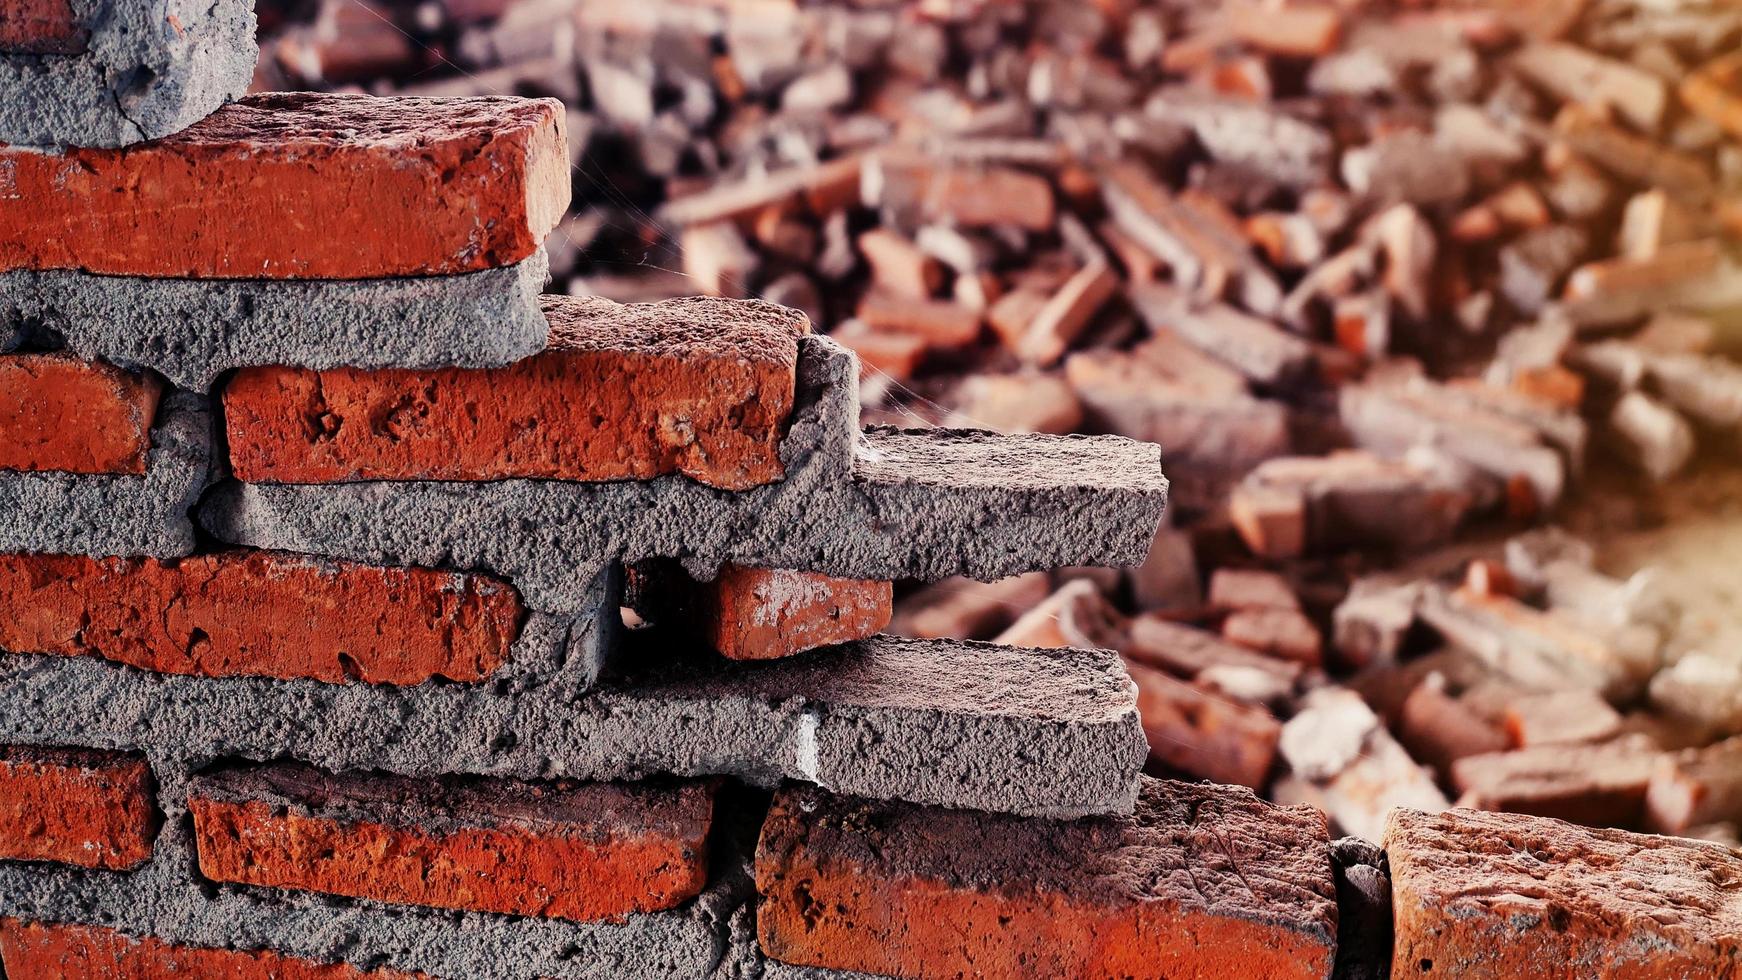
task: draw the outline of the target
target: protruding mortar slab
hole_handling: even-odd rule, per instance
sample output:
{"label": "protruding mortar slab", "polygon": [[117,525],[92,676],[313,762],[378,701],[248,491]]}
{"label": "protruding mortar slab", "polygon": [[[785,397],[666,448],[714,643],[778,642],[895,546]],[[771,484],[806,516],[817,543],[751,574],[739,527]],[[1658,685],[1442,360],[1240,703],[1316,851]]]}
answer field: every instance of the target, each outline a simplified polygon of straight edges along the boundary
{"label": "protruding mortar slab", "polygon": [[211,423],[205,399],[185,392],[167,396],[158,410],[144,476],[100,476],[57,473],[0,473],[0,551],[109,557],[118,556],[183,557],[195,549],[195,531],[189,514],[210,479],[212,441]]}
{"label": "protruding mortar slab", "polygon": [[1336,945],[1337,912],[1326,817],[1308,807],[1274,807],[1241,788],[1145,779],[1133,817],[1072,821],[1035,820],[858,800],[801,788],[778,795],[763,829],[756,860],[760,946],[776,960],[818,967],[906,976],[1265,977],[1313,980],[1330,976]]}
{"label": "protruding mortar slab", "polygon": [[267,364],[323,369],[342,367],[431,369],[445,367],[486,368],[508,364],[544,350],[550,329],[539,307],[539,296],[548,278],[548,260],[542,248],[514,266],[443,276],[343,280],[183,279],[101,275],[65,270],[0,272],[0,349],[41,331],[79,358],[153,370],[185,390],[206,391],[225,371]]}
{"label": "protruding mortar slab", "polygon": [[787,476],[779,483],[736,494],[705,487],[681,477],[599,484],[514,480],[482,484],[378,482],[325,486],[227,484],[211,493],[200,514],[203,525],[222,541],[387,564],[445,565],[494,571],[515,581],[533,607],[555,611],[606,562],[676,557],[698,578],[712,579],[724,563],[790,569],[858,579],[938,579],[960,574],[991,580],[1034,569],[1074,565],[1137,565],[1145,558],[1168,499],[1157,446],[1116,437],[1001,436],[956,430],[914,432],[874,429],[856,438],[856,359],[824,337],[801,341],[799,394],[781,455]]}
{"label": "protruding mortar slab", "polygon": [[515,265],[535,253],[567,208],[571,194],[563,105],[555,100],[485,97],[430,99],[303,93],[251,95],[170,136],[124,150],[72,149],[57,154],[0,146],[0,189],[29,206],[0,210],[0,269],[69,269],[109,275],[179,278],[356,279],[447,275]]}
{"label": "protruding mortar slab", "polygon": [[30,26],[0,33],[0,143],[44,147],[118,147],[175,133],[195,123],[248,89],[258,56],[253,0],[60,0],[57,4],[35,3],[44,15]]}
{"label": "protruding mortar slab", "polygon": [[998,812],[1055,816],[1130,812],[1145,752],[1132,686],[1114,655],[1104,651],[1036,650],[954,641],[912,641],[883,637],[794,658],[757,664],[723,664],[715,658],[680,659],[647,677],[578,697],[573,684],[545,683],[536,675],[481,685],[428,684],[406,689],[239,678],[213,679],[145,673],[92,658],[0,656],[0,742],[138,748],[197,762],[230,757],[273,759],[287,752],[327,770],[382,769],[412,776],[474,774],[521,778],[619,779],[666,773],[682,776],[732,775],[764,786],[797,779],[860,795]]}

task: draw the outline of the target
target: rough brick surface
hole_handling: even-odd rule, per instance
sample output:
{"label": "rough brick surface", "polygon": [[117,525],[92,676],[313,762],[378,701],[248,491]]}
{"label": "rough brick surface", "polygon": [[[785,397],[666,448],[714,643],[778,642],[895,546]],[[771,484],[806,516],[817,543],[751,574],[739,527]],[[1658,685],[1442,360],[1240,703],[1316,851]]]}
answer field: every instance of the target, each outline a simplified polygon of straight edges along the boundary
{"label": "rough brick surface", "polygon": [[22,54],[26,57],[0,57],[0,145],[115,147],[176,133],[247,90],[258,55],[252,0],[0,0],[0,54]]}
{"label": "rough brick surface", "polygon": [[70,150],[61,155],[0,148],[0,164],[13,194],[32,205],[0,212],[0,269],[78,269],[101,274],[201,278],[338,279],[440,275],[513,265],[531,256],[562,215],[570,196],[562,107],[553,101],[483,98],[440,101],[297,93],[253,96],[164,139],[124,151]]}
{"label": "rough brick surface", "polygon": [[10,330],[28,336],[40,332],[78,357],[156,371],[180,389],[207,392],[219,375],[232,369],[262,365],[381,368],[496,367],[543,351],[550,331],[537,300],[548,278],[548,259],[542,250],[514,266],[448,276],[354,280],[280,281],[263,279],[199,280],[104,276],[66,270],[0,272],[0,350]]}
{"label": "rough brick surface", "polygon": [[311,484],[356,480],[645,479],[676,472],[729,490],[776,481],[783,473],[777,449],[793,404],[799,336],[809,331],[802,314],[767,304],[702,298],[625,306],[596,298],[558,297],[544,301],[552,332],[548,351],[510,366],[492,370],[382,371],[264,368],[240,372],[224,392],[225,417],[235,475],[244,481]]}
{"label": "rough brick surface", "polygon": [[1545,978],[1629,980],[1733,976],[1742,957],[1742,857],[1719,845],[1611,830],[1585,829],[1551,819],[1456,809],[1435,815],[1394,809],[1384,840],[1392,879],[1396,936],[1392,977]]}
{"label": "rough brick surface", "polygon": [[0,0],[0,56],[17,55],[73,55],[81,53],[88,47],[90,34],[75,13],[71,0]]}
{"label": "rough brick surface", "polygon": [[323,892],[394,903],[587,921],[620,919],[631,913],[672,908],[699,895],[707,879],[707,839],[713,819],[716,784],[533,784],[503,781],[421,781],[383,775],[329,774],[294,763],[197,776],[190,791],[201,872],[216,880]]}
{"label": "rough brick surface", "polygon": [[367,971],[342,963],[321,963],[281,955],[272,951],[246,951],[176,946],[152,937],[136,938],[111,929],[81,925],[29,923],[8,919],[0,920],[0,960],[12,980],[168,980],[191,977],[223,977],[235,980],[420,980],[421,975],[385,969]]}
{"label": "rough brick surface", "polygon": [[763,952],[789,963],[911,977],[1020,976],[1220,978],[1242,976],[1325,978],[1334,958],[1337,915],[1326,819],[1308,808],[1276,808],[1243,790],[1145,779],[1134,817],[1066,822],[1027,820],[860,801],[809,790],[788,790],[779,796],[769,814],[757,852],[758,924]]}
{"label": "rough brick surface", "polygon": [[884,630],[893,614],[893,586],[891,582],[840,578],[789,570],[769,570],[728,565],[714,582],[703,586],[703,615],[708,638],[717,651],[736,660],[773,659],[822,646],[865,638]]}
{"label": "rough brick surface", "polygon": [[154,379],[131,374],[109,365],[87,363],[59,355],[0,355],[0,470],[94,474],[144,474],[150,434],[163,388]]}
{"label": "rough brick surface", "polygon": [[138,756],[83,750],[0,746],[0,859],[51,861],[93,868],[124,869],[135,867],[150,860],[155,829],[151,772],[145,760]]}
{"label": "rough brick surface", "polygon": [[431,570],[362,566],[276,553],[234,551],[174,560],[0,554],[0,594],[6,594],[11,615],[0,620],[0,649],[67,656],[93,655],[149,671],[217,677],[242,676],[413,685],[438,677],[461,682],[483,681],[505,662],[526,612],[511,585],[489,577]]}

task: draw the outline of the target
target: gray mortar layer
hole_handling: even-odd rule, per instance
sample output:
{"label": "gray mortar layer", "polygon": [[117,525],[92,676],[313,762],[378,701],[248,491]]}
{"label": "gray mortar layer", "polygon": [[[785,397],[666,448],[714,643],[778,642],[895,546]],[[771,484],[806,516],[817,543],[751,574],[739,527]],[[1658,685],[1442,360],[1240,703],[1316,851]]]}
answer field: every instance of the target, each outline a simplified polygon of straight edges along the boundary
{"label": "gray mortar layer", "polygon": [[83,54],[62,56],[0,56],[0,143],[46,147],[118,147],[179,132],[241,95],[250,85],[258,55],[253,0],[71,0],[74,15],[90,31],[89,46]]}
{"label": "gray mortar layer", "polygon": [[197,541],[190,513],[210,479],[213,440],[212,421],[204,397],[178,391],[164,399],[154,423],[146,473],[139,476],[103,476],[24,472],[0,472],[0,552],[112,556],[183,557],[193,552]]}
{"label": "gray mortar layer", "polygon": [[630,915],[621,922],[588,923],[418,908],[309,893],[213,883],[199,875],[190,817],[185,807],[190,771],[183,760],[149,753],[158,781],[159,804],[165,819],[151,863],[131,873],[91,871],[55,865],[0,863],[0,916],[101,926],[188,946],[274,951],[322,962],[348,962],[366,970],[384,967],[416,971],[447,980],[530,980],[534,978],[714,977],[728,959],[731,915],[752,901],[753,887],[748,867],[756,830],[753,812],[741,809],[718,820],[711,845],[709,885],[699,897],[674,910]]}
{"label": "gray mortar layer", "polygon": [[785,479],[741,494],[717,490],[676,475],[645,482],[583,483],[519,480],[484,483],[376,482],[307,486],[225,483],[211,493],[199,512],[203,525],[221,541],[393,565],[447,566],[491,572],[514,580],[535,608],[564,612],[605,562],[676,557],[698,579],[712,579],[724,562],[870,579],[939,579],[960,574],[988,581],[1031,570],[1073,565],[1138,565],[1145,559],[1168,498],[1157,446],[1118,437],[1001,436],[967,430],[858,430],[857,358],[825,337],[803,339],[793,424],[781,447]]}
{"label": "gray mortar layer", "polygon": [[485,368],[508,364],[544,350],[549,330],[538,299],[548,277],[548,258],[542,249],[515,266],[448,276],[345,281],[199,280],[105,276],[76,271],[16,271],[0,273],[0,348],[23,343],[66,348],[84,360],[105,360],[128,368],[153,370],[183,389],[206,391],[223,371],[249,366],[280,365],[321,369],[340,367],[429,369],[445,367]]}

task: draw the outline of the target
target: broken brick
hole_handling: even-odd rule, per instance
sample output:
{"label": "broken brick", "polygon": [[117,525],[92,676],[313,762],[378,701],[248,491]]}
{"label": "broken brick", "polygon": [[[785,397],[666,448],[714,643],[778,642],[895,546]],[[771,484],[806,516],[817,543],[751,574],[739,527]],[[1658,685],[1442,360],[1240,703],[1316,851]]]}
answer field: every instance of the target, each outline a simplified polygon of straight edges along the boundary
{"label": "broken brick", "polygon": [[728,564],[714,581],[702,586],[702,617],[704,632],[716,650],[729,658],[743,660],[773,659],[828,645],[874,636],[888,625],[892,615],[893,587],[891,582],[841,578],[801,571],[760,569]]}

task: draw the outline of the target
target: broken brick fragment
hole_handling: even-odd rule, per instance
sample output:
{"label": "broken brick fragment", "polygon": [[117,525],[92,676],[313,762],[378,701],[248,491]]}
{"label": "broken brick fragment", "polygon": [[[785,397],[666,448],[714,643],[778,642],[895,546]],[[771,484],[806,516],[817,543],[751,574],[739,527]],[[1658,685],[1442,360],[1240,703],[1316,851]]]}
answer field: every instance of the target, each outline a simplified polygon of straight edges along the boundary
{"label": "broken brick fragment", "polygon": [[323,963],[287,956],[270,950],[250,951],[173,945],[155,937],[134,937],[108,928],[71,924],[49,924],[0,918],[0,962],[10,980],[170,980],[189,977],[224,977],[233,980],[427,980],[424,975],[383,968],[367,971],[342,963]]}
{"label": "broken brick fragment", "polygon": [[770,811],[757,849],[758,929],[763,953],[787,963],[900,976],[1222,977],[1321,978],[1329,976],[1335,947],[1336,911],[1326,818],[1312,809],[1272,807],[1244,789],[1144,779],[1133,817],[1054,821],[857,800],[806,788],[781,792]]}
{"label": "broken brick fragment", "polygon": [[384,774],[330,773],[290,762],[196,776],[189,793],[201,873],[214,880],[321,892],[393,903],[584,921],[619,920],[632,913],[672,908],[698,895],[707,879],[707,843],[718,785],[709,781],[662,784],[562,783],[536,784],[494,779],[419,780]]}
{"label": "broken brick fragment", "polygon": [[1401,808],[1392,812],[1384,840],[1392,884],[1395,932],[1391,977],[1411,977],[1652,978],[1724,976],[1742,956],[1742,857],[1721,845],[1605,829],[1586,829],[1552,819],[1466,810],[1429,814]]}
{"label": "broken brick fragment", "polygon": [[712,486],[736,490],[777,481],[784,474],[778,448],[795,396],[798,338],[809,331],[803,314],[764,303],[701,298],[623,305],[596,298],[545,297],[545,314],[552,324],[550,348],[536,356],[498,369],[391,370],[258,368],[241,371],[222,394],[232,462],[237,478],[249,482],[313,484],[365,480],[434,480],[479,481],[526,478],[592,481],[652,478],[677,472]]}
{"label": "broken brick fragment", "polygon": [[61,56],[82,54],[88,48],[90,33],[73,8],[72,0],[0,0],[0,56]]}
{"label": "broken brick fragment", "polygon": [[150,860],[156,828],[151,772],[144,758],[134,755],[90,750],[13,746],[0,748],[0,859],[57,862],[91,868],[122,870],[136,867]]}
{"label": "broken brick fragment", "polygon": [[730,658],[744,660],[774,659],[823,646],[847,642],[878,634],[888,625],[893,613],[893,584],[888,581],[849,579],[793,570],[773,570],[727,565],[715,581],[702,587],[702,612],[705,631],[715,650]]}
{"label": "broken brick fragment", "polygon": [[1138,709],[1151,758],[1179,771],[1210,780],[1256,788],[1266,786],[1277,754],[1282,725],[1265,707],[1239,703],[1201,685],[1182,681],[1160,670],[1127,660],[1126,669],[1138,688]]}
{"label": "broken brick fragment", "polygon": [[505,663],[524,619],[524,609],[512,585],[486,576],[415,568],[384,568],[270,552],[230,551],[175,560],[42,555],[0,555],[0,594],[6,595],[10,614],[0,618],[0,650],[66,656],[97,656],[144,670],[213,677],[246,676],[413,685],[439,677],[461,682],[480,682]]}
{"label": "broken brick fragment", "polygon": [[169,137],[121,150],[71,149],[59,154],[0,146],[0,167],[11,197],[31,204],[0,211],[0,269],[79,269],[98,274],[191,278],[348,279],[452,274],[516,264],[534,254],[562,216],[571,196],[563,108],[553,100],[482,98],[437,100],[298,93],[252,95]]}
{"label": "broken brick fragment", "polygon": [[144,473],[162,386],[154,376],[135,375],[107,364],[84,362],[60,354],[18,354],[0,356],[0,470],[111,475]]}

